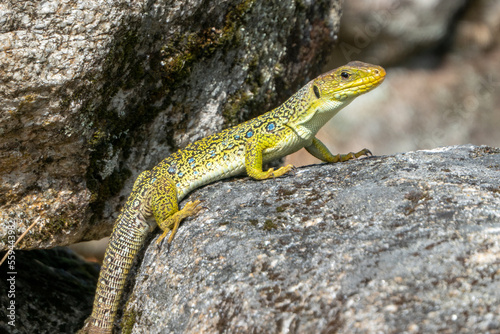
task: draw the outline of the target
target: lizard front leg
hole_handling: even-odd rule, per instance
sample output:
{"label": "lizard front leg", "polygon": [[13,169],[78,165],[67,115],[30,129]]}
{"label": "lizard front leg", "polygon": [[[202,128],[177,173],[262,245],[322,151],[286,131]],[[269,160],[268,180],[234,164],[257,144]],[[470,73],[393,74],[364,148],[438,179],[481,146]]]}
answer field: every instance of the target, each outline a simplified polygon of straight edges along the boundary
{"label": "lizard front leg", "polygon": [[260,140],[251,138],[246,144],[245,147],[245,166],[247,174],[251,177],[255,179],[260,180],[282,176],[284,174],[293,169],[294,166],[290,164],[279,168],[276,170],[273,168],[268,169],[265,173],[262,169],[263,161],[263,153],[266,148],[271,148],[278,143],[272,141],[271,137],[266,140]]}
{"label": "lizard front leg", "polygon": [[314,137],[312,141],[311,145],[305,147],[306,150],[312,155],[321,160],[325,162],[333,163],[342,162],[353,159],[358,158],[364,155],[368,156],[373,154],[367,149],[364,149],[356,153],[352,152],[345,154],[341,154],[333,155],[323,143],[318,139]]}

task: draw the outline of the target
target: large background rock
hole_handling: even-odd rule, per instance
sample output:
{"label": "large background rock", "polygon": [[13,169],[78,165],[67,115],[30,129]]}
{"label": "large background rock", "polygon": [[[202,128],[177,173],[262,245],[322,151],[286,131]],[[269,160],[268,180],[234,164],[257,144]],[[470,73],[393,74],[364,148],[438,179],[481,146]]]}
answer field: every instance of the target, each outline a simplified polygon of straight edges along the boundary
{"label": "large background rock", "polygon": [[333,43],[339,20],[339,1],[187,1],[56,1],[38,2],[12,1],[0,4],[0,218],[0,239],[4,248],[6,240],[6,224],[14,224],[18,235],[36,220],[37,225],[21,244],[21,248],[37,248],[71,243],[83,239],[94,239],[108,235],[119,208],[138,173],[153,166],[174,150],[208,134],[262,113],[281,102],[308,80],[319,74],[319,66]]}
{"label": "large background rock", "polygon": [[461,15],[468,0],[430,0],[426,1],[410,0],[368,1],[356,0],[345,2],[343,17],[341,24],[340,41],[337,49],[338,57],[335,61],[340,62],[346,59],[369,59],[375,63],[382,62],[387,65],[394,65],[406,61],[416,55],[425,52],[434,51],[440,47],[445,39],[453,33],[453,29],[456,24],[457,16]]}

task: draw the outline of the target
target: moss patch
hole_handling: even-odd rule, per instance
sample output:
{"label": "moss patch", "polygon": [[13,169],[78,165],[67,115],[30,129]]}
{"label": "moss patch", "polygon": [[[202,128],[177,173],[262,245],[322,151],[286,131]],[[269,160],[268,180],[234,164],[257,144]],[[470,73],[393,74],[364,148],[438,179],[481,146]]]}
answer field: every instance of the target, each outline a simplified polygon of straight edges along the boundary
{"label": "moss patch", "polygon": [[410,201],[410,203],[404,207],[404,213],[406,216],[412,213],[414,213],[417,207],[432,199],[432,198],[427,191],[414,190],[406,194],[405,194],[404,198],[409,201]]}
{"label": "moss patch", "polygon": [[249,221],[252,226],[257,226],[258,224],[258,220],[254,219],[250,219]]}
{"label": "moss patch", "polygon": [[225,18],[224,25],[218,28],[212,26],[202,29],[197,29],[190,33],[181,32],[169,38],[169,42],[161,48],[161,62],[163,67],[164,77],[169,87],[173,87],[188,76],[194,63],[202,58],[210,58],[216,51],[221,50],[225,51],[238,45],[240,40],[239,29],[243,23],[245,14],[249,11],[255,0],[246,0],[228,11]]}
{"label": "moss patch", "polygon": [[133,327],[136,322],[137,314],[135,311],[127,311],[123,316],[121,326],[122,324],[122,329],[121,333],[124,334],[130,334],[132,331]]}
{"label": "moss patch", "polygon": [[276,224],[271,220],[269,219],[264,222],[263,230],[268,231],[272,230],[277,228],[277,224]]}

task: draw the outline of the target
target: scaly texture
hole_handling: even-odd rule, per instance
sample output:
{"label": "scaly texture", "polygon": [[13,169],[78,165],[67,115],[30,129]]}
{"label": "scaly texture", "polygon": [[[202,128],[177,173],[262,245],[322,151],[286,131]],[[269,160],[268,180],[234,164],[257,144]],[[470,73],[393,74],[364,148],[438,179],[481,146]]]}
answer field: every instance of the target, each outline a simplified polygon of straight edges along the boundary
{"label": "scaly texture", "polygon": [[159,241],[171,231],[169,243],[173,238],[182,218],[195,214],[200,210],[199,201],[189,202],[179,211],[178,202],[194,189],[210,182],[245,173],[255,179],[264,179],[281,176],[292,169],[293,165],[288,165],[275,170],[262,171],[262,164],[273,159],[292,153],[304,147],[313,155],[326,162],[344,161],[370,153],[367,149],[354,153],[343,155],[333,155],[315,136],[318,130],[341,109],[347,105],[356,97],[378,86],[385,78],[385,71],[381,67],[358,62],[352,62],[344,66],[322,75],[308,83],[279,107],[256,118],[195,142],[169,156],[151,170],[143,172],[135,182],[133,190],[120,215],[113,231],[100,275],[92,314],[83,330],[92,333],[110,333],[125,280],[135,255],[142,245],[150,227],[147,221],[147,217],[154,216],[156,222],[164,232]]}

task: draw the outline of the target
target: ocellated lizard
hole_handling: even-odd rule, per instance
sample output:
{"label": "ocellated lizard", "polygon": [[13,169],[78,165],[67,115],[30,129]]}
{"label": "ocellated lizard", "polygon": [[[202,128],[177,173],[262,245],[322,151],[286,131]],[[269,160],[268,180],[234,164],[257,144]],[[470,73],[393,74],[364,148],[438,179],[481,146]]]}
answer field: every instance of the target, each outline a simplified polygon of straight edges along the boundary
{"label": "ocellated lizard", "polygon": [[315,137],[319,129],[341,109],[347,105],[356,97],[377,87],[385,79],[385,70],[381,67],[360,62],[352,62],[324,74],[309,82],[280,106],[258,117],[197,141],[167,157],[151,170],[142,172],[135,182],[133,189],[117,220],[106,251],[99,279],[92,313],[81,332],[96,333],[111,333],[123,287],[134,258],[152,227],[147,220],[152,215],[163,232],[158,241],[171,232],[167,242],[171,242],[182,220],[197,213],[201,208],[199,200],[189,202],[179,211],[178,204],[190,191],[208,183],[244,173],[257,180],[279,177],[292,169],[292,164],[276,169],[262,170],[263,163],[285,156],[304,147],[309,153],[325,162],[340,162],[370,154],[367,148],[355,153],[333,155],[320,140]]}

